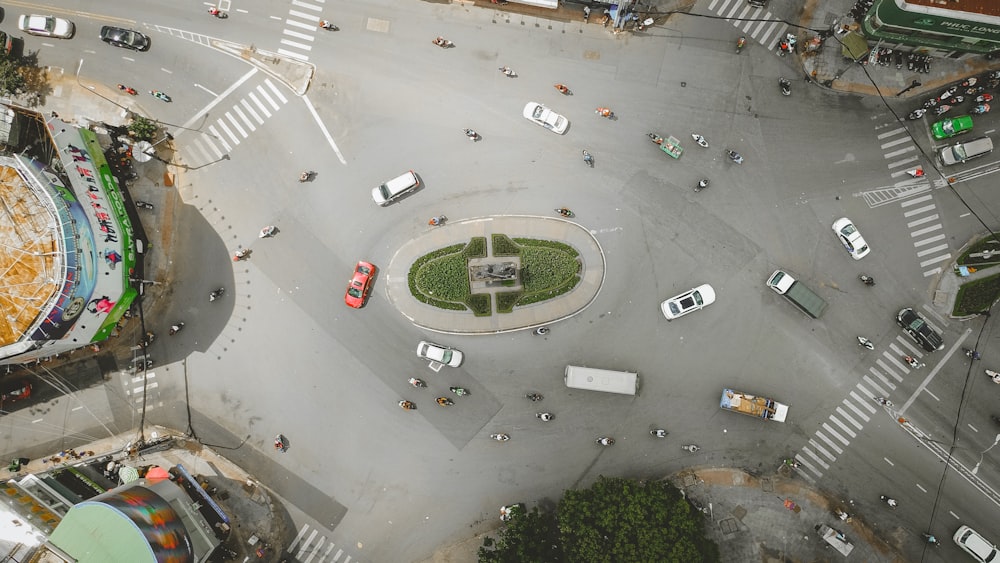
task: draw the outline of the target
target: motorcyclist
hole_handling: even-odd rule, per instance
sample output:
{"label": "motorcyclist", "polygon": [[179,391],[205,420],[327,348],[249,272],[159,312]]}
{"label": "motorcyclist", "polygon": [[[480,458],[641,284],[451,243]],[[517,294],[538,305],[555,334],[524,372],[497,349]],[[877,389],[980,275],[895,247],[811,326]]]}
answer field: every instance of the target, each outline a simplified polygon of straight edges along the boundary
{"label": "motorcyclist", "polygon": [[876,397],[875,400],[878,403],[884,406],[888,406],[889,407],[893,406],[893,403],[889,400],[883,397]]}
{"label": "motorcyclist", "polygon": [[472,140],[476,140],[479,136],[477,132],[471,128],[467,128],[463,130],[467,137],[468,137]]}
{"label": "motorcyclist", "polygon": [[548,333],[549,331],[550,330],[546,327],[540,327],[533,331],[533,334],[538,335],[544,335]]}
{"label": "motorcyclist", "polygon": [[614,444],[615,442],[614,438],[610,437],[600,437],[595,441],[599,444],[603,446],[609,446]]}
{"label": "motorcyclist", "polygon": [[588,164],[593,164],[593,159],[592,155],[586,150],[582,151],[583,156],[583,160]]}
{"label": "motorcyclist", "polygon": [[667,436],[668,432],[664,429],[655,429],[650,431],[651,435],[658,438],[664,438]]}
{"label": "motorcyclist", "polygon": [[567,86],[566,86],[562,84],[558,83],[553,86],[557,89],[557,90],[564,94],[568,94],[569,90]]}
{"label": "motorcyclist", "polygon": [[449,406],[454,404],[454,403],[450,398],[444,397],[438,397],[436,400],[437,404],[441,406]]}
{"label": "motorcyclist", "polygon": [[424,381],[418,378],[409,378],[408,382],[415,387],[426,387],[426,385]]}
{"label": "motorcyclist", "polygon": [[225,288],[221,287],[210,293],[210,301],[213,301],[217,299],[223,295],[225,291]]}
{"label": "motorcyclist", "polygon": [[572,217],[572,211],[567,208],[560,208],[556,210],[556,211],[562,215],[568,217]]}
{"label": "motorcyclist", "polygon": [[613,112],[610,108],[602,107],[598,107],[594,112],[601,116],[609,118],[613,116]]}
{"label": "motorcyclist", "polygon": [[173,335],[180,331],[184,326],[184,322],[179,322],[179,323],[172,325],[168,331],[169,335]]}
{"label": "motorcyclist", "polygon": [[302,173],[301,171],[299,178],[299,182],[304,182],[308,181],[311,175],[311,171],[303,171]]}
{"label": "motorcyclist", "polygon": [[465,396],[471,394],[465,388],[461,387],[454,387],[454,386],[449,388],[452,392],[459,396]]}
{"label": "motorcyclist", "polygon": [[415,410],[416,406],[413,402],[406,400],[401,400],[397,403],[402,409],[407,410]]}
{"label": "motorcyclist", "polygon": [[536,418],[538,418],[543,421],[551,421],[554,417],[555,416],[550,413],[546,412],[538,412],[540,413],[536,413]]}
{"label": "motorcyclist", "polygon": [[727,152],[730,159],[739,164],[743,163],[743,157],[737,152],[733,150],[728,150]]}
{"label": "motorcyclist", "polygon": [[978,351],[974,350],[966,350],[966,356],[972,359],[973,360],[979,360],[981,359],[981,355]]}
{"label": "motorcyclist", "polygon": [[219,15],[220,11],[218,7],[213,6],[209,8],[208,12],[210,15],[217,16]]}
{"label": "motorcyclist", "polygon": [[536,393],[529,393],[525,395],[525,397],[532,401],[536,401],[535,402],[539,401],[543,399],[543,395]]}

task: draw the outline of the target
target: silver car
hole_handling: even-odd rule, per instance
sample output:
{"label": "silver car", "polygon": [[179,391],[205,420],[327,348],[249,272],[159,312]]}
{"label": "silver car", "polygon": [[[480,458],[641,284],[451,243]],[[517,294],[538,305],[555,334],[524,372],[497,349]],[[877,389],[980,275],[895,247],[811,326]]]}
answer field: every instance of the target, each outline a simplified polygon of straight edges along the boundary
{"label": "silver car", "polygon": [[464,357],[463,353],[456,349],[426,341],[422,341],[418,344],[417,351],[417,356],[451,367],[458,367],[462,364]]}
{"label": "silver car", "polygon": [[552,111],[541,104],[534,102],[530,102],[524,107],[523,114],[525,118],[558,134],[564,134],[568,126],[568,120],[563,116]]}
{"label": "silver car", "polygon": [[74,35],[75,27],[71,21],[61,18],[33,14],[31,15],[20,15],[18,21],[18,28],[26,33],[34,35],[68,39]]}

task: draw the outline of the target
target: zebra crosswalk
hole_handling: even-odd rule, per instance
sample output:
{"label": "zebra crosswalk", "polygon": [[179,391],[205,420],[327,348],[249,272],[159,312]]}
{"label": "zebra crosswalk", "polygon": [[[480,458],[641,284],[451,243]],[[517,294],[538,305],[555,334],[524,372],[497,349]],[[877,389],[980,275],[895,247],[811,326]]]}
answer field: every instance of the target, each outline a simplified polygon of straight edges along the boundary
{"label": "zebra crosswalk", "polygon": [[[833,412],[810,437],[807,443],[794,458],[799,464],[800,475],[813,480],[822,477],[845,451],[865,426],[876,416],[886,416],[895,417],[894,407],[880,405],[874,399],[878,397],[890,398],[908,373],[924,366],[920,361],[925,352],[900,333],[876,358],[873,364]],[[917,359],[917,367],[913,367],[904,360],[905,355]]]}
{"label": "zebra crosswalk", "polygon": [[185,161],[189,166],[203,165],[223,159],[285,105],[289,100],[279,87],[268,77],[227,109],[221,112],[221,116],[205,128],[207,134],[198,136],[183,145],[181,150]]}
{"label": "zebra crosswalk", "polygon": [[790,26],[772,13],[763,8],[751,6],[746,0],[712,0],[707,9],[728,20],[746,36],[771,50],[776,51],[777,46]]}
{"label": "zebra crosswalk", "polygon": [[159,396],[157,389],[159,385],[157,381],[155,372],[151,371],[147,371],[144,377],[141,373],[137,375],[127,372],[123,372],[122,380],[125,396],[131,401],[134,411],[138,413],[147,412],[163,405],[162,401],[157,400]]}
{"label": "zebra crosswalk", "polygon": [[316,33],[320,30],[319,26],[320,16],[324,6],[322,0],[310,2],[306,2],[299,0],[293,0],[284,21],[285,27],[282,32],[281,47],[277,50],[280,54],[303,61],[309,61],[309,54],[312,50]]}
{"label": "zebra crosswalk", "polygon": [[319,529],[310,529],[310,525],[303,525],[286,551],[290,554],[294,553],[295,560],[301,563],[348,563],[352,562],[352,557],[346,554],[343,549],[338,549],[334,542],[328,542],[326,536],[321,534]]}

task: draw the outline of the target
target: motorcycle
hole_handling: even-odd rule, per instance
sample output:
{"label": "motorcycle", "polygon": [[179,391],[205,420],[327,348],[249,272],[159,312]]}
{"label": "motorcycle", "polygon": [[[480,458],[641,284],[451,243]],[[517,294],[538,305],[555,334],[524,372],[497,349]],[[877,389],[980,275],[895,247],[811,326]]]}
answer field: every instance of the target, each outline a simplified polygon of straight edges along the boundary
{"label": "motorcycle", "polygon": [[437,404],[441,406],[449,406],[454,405],[454,401],[449,398],[445,397],[438,397],[436,400]]}
{"label": "motorcycle", "polygon": [[1000,384],[1000,372],[995,371],[987,369],[985,372],[987,376],[991,378],[994,383]]}
{"label": "motorcycle", "polygon": [[647,135],[650,139],[653,142],[658,145],[662,145],[662,144],[664,140],[662,136],[660,136],[656,133],[647,133]]}
{"label": "motorcycle", "polygon": [[136,90],[132,88],[119,83],[120,84],[117,84],[118,89],[123,91],[133,96],[137,95],[137,91]]}
{"label": "motorcycle", "polygon": [[168,95],[163,92],[156,90],[150,90],[149,93],[156,98],[160,100],[168,103],[172,101]]}
{"label": "motorcycle", "polygon": [[737,41],[736,48],[736,53],[740,53],[746,42],[745,36],[741,36]]}
{"label": "motorcycle", "polygon": [[594,165],[594,160],[592,156],[587,150],[583,150],[582,153],[584,162],[590,166],[592,169]]}
{"label": "motorcycle", "polygon": [[915,120],[921,118],[926,113],[926,109],[921,108],[916,110],[915,110],[908,115],[907,119],[911,120]]}
{"label": "motorcycle", "polygon": [[418,378],[409,378],[408,381],[411,385],[417,388],[426,388],[426,383],[422,380]]}
{"label": "motorcycle", "polygon": [[734,163],[739,164],[743,164],[744,158],[740,154],[733,150],[727,149],[727,155]]}
{"label": "motorcycle", "polygon": [[923,177],[925,173],[922,167],[918,166],[917,168],[910,170],[906,171],[907,174],[914,178],[918,178]]}
{"label": "motorcycle", "polygon": [[138,200],[134,202],[137,208],[147,209],[150,210],[154,209],[154,208],[153,204],[144,201]]}
{"label": "motorcycle", "polygon": [[516,77],[517,75],[515,71],[509,67],[505,66],[501,67],[499,67],[499,70],[506,76],[512,78]]}
{"label": "motorcycle", "polygon": [[534,402],[540,401],[544,399],[544,398],[541,394],[535,393],[529,393],[525,395],[525,399],[526,398]]}
{"label": "motorcycle", "polygon": [[406,400],[399,400],[398,405],[404,410],[416,410],[416,406],[413,402]]}
{"label": "motorcycle", "polygon": [[681,446],[681,449],[690,452],[690,453],[694,453],[700,450],[700,447],[694,444],[688,444],[690,445],[685,445]]}
{"label": "motorcycle", "polygon": [[535,413],[536,418],[537,418],[543,421],[550,421],[554,419],[555,418],[553,414],[546,412],[539,412]]}
{"label": "motorcycle", "polygon": [[952,109],[952,106],[950,105],[945,104],[945,105],[938,106],[933,112],[937,115],[941,115],[947,112],[951,109]]}
{"label": "motorcycle", "polygon": [[225,287],[220,287],[210,293],[210,303],[217,299],[223,296],[225,292]]}
{"label": "motorcycle", "polygon": [[185,325],[183,322],[178,322],[170,327],[168,334],[172,336],[173,335],[181,331]]}
{"label": "motorcycle", "polygon": [[958,90],[958,86],[952,86],[945,90],[939,97],[940,100],[944,100],[948,98],[954,94]]}
{"label": "motorcycle", "polygon": [[709,186],[709,180],[705,179],[701,179],[695,187],[694,190],[695,193],[699,192]]}
{"label": "motorcycle", "polygon": [[559,92],[565,95],[570,95],[571,93],[567,86],[558,83],[553,86],[559,91]]}
{"label": "motorcycle", "polygon": [[208,9],[208,13],[213,16],[219,19],[224,19],[228,18],[228,13],[221,11],[216,7],[212,7]]}
{"label": "motorcycle", "polygon": [[992,101],[993,97],[991,94],[983,94],[976,97],[975,100],[978,103],[987,103]]}
{"label": "motorcycle", "polygon": [[497,441],[502,442],[508,441],[510,438],[509,434],[501,433],[490,434],[491,439],[493,439]]}
{"label": "motorcycle", "polygon": [[[708,148],[709,146],[708,142],[703,136],[699,134],[693,133],[692,138],[698,145],[704,148]],[[662,138],[660,140],[662,143]]]}
{"label": "motorcycle", "polygon": [[789,96],[791,93],[790,86],[790,82],[782,77],[783,78],[779,78],[779,84],[781,91],[784,96]]}
{"label": "motorcycle", "polygon": [[668,432],[664,429],[659,428],[657,429],[650,430],[651,437],[652,436],[658,438],[665,438],[668,434]]}
{"label": "motorcycle", "polygon": [[273,225],[269,225],[262,228],[259,234],[259,238],[268,238],[272,236],[277,232],[277,228]]}
{"label": "motorcycle", "polygon": [[941,100],[939,98],[935,97],[925,101],[922,107],[925,109],[929,109],[938,105],[938,104]]}
{"label": "motorcycle", "polygon": [[326,20],[320,20],[319,27],[325,30],[332,31],[339,31],[339,27]]}
{"label": "motorcycle", "polygon": [[785,56],[785,54],[794,52],[795,46],[797,41],[795,35],[787,32],[785,39],[779,43],[778,52],[779,56]]}
{"label": "motorcycle", "polygon": [[869,286],[873,286],[875,285],[875,281],[873,277],[862,273],[859,277],[859,278],[865,285]]}
{"label": "motorcycle", "polygon": [[610,119],[614,118],[614,113],[610,108],[604,107],[598,107],[595,109],[595,113],[602,117],[608,118]]}
{"label": "motorcycle", "polygon": [[250,250],[246,248],[238,250],[234,253],[233,257],[233,261],[240,261],[245,259],[250,255]]}
{"label": "motorcycle", "polygon": [[286,438],[281,434],[279,434],[275,437],[274,444],[275,449],[283,453],[287,451],[288,445]]}
{"label": "motorcycle", "polygon": [[981,354],[977,351],[972,349],[964,348],[963,346],[962,350],[965,355],[969,358],[973,360],[977,360],[981,359]]}
{"label": "motorcycle", "polygon": [[466,389],[462,387],[456,387],[454,386],[449,388],[449,390],[459,396],[467,396],[471,393]]}
{"label": "motorcycle", "polygon": [[543,336],[549,333],[550,329],[546,327],[539,327],[533,331],[533,334],[536,335]]}
{"label": "motorcycle", "polygon": [[964,81],[960,84],[960,87],[965,88],[974,86],[978,82],[978,78],[976,77],[970,77],[970,78]]}
{"label": "motorcycle", "polygon": [[909,355],[905,355],[901,358],[913,369],[918,369],[926,365],[922,363],[914,357]]}
{"label": "motorcycle", "polygon": [[896,508],[898,506],[898,502],[894,499],[885,495],[880,495],[880,499],[884,502],[890,507],[892,508]]}
{"label": "motorcycle", "polygon": [[304,171],[300,173],[298,180],[301,183],[309,181],[312,179],[315,173],[312,171]]}
{"label": "motorcycle", "polygon": [[142,340],[142,346],[145,347],[149,346],[153,342],[155,338],[155,334],[151,331],[147,331]]}
{"label": "motorcycle", "polygon": [[597,439],[596,438],[595,442],[600,445],[605,446],[612,446],[615,442],[614,438],[610,437],[601,437]]}
{"label": "motorcycle", "polygon": [[885,398],[881,397],[874,397],[873,399],[878,403],[883,406],[891,408],[895,405],[889,400]]}
{"label": "motorcycle", "polygon": [[860,346],[862,346],[870,350],[874,350],[874,344],[868,339],[863,336],[857,336],[858,341]]}
{"label": "motorcycle", "polygon": [[433,43],[443,48],[448,48],[454,46],[453,42],[444,38],[440,36],[433,40],[432,41]]}
{"label": "motorcycle", "polygon": [[468,128],[462,130],[470,140],[474,142],[480,140],[480,135],[476,131]]}
{"label": "motorcycle", "polygon": [[440,226],[444,224],[447,219],[447,217],[443,215],[435,216],[431,218],[428,222],[429,225],[434,226]]}
{"label": "motorcycle", "polygon": [[567,208],[558,208],[554,210],[554,211],[565,217],[570,218],[571,218],[575,217],[575,213],[574,213],[570,210]]}
{"label": "motorcycle", "polygon": [[972,109],[970,113],[977,114],[982,114],[990,112],[990,104],[979,104]]}
{"label": "motorcycle", "polygon": [[984,86],[978,86],[969,88],[964,92],[968,95],[976,95],[983,94],[988,89]]}

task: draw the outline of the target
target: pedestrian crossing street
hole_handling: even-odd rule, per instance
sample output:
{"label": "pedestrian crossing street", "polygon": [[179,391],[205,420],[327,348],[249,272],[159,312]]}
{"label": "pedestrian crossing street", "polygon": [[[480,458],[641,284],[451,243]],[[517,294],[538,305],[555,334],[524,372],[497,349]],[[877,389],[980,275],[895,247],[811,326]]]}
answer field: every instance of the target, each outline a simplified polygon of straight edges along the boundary
{"label": "pedestrian crossing street", "polygon": [[[881,126],[888,130],[879,132],[877,136],[891,178],[899,180],[893,186],[866,192],[864,196],[868,204],[872,207],[886,203],[900,202],[915,252],[924,277],[934,276],[942,271],[940,264],[948,262],[952,257],[937,207],[933,200],[931,179],[929,175],[914,179],[906,172],[920,167],[926,170],[930,168],[923,165],[922,155],[905,127],[896,122]],[[943,187],[944,180],[938,180]]]}
{"label": "pedestrian crossing street", "polygon": [[286,551],[290,554],[294,554],[295,561],[302,563],[348,563],[352,561],[351,556],[346,554],[343,549],[337,549],[333,542],[328,542],[325,535],[321,536],[319,529],[310,529],[310,525],[303,525],[292,543]]}
{"label": "pedestrian crossing street", "polygon": [[[751,6],[746,0],[712,0],[708,6],[708,10],[728,20],[746,36],[748,41],[753,40],[766,47],[776,53],[778,44],[788,31],[789,25],[766,9]],[[744,21],[746,20],[768,20],[766,21]]]}
{"label": "pedestrian crossing street", "polygon": [[191,141],[184,144],[181,150],[186,166],[195,167],[218,161],[228,156],[238,145],[289,102],[287,98],[270,78],[266,78],[227,110],[223,110],[220,117],[204,129],[206,134],[193,137]]}
{"label": "pedestrian crossing street", "polygon": [[331,33],[318,27],[320,19],[328,19],[320,17],[323,7],[323,0],[307,2],[299,0],[293,0],[285,20],[285,27],[282,32],[283,36],[280,42],[281,46],[278,50],[280,54],[303,61],[308,61],[315,37],[317,33]]}
{"label": "pedestrian crossing street", "polygon": [[[817,479],[825,473],[863,429],[866,424],[876,417],[899,418],[894,408],[880,405],[873,399],[877,397],[892,399],[893,393],[908,374],[924,367],[921,361],[924,352],[901,331],[876,358],[868,370],[835,410],[812,435],[795,459],[800,465],[799,472],[805,477]],[[902,358],[907,355],[911,356],[921,362],[920,368],[913,368]],[[924,318],[937,330],[941,329],[930,322],[930,316],[924,313]]]}

